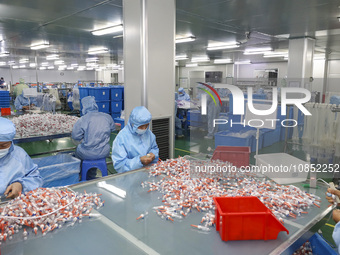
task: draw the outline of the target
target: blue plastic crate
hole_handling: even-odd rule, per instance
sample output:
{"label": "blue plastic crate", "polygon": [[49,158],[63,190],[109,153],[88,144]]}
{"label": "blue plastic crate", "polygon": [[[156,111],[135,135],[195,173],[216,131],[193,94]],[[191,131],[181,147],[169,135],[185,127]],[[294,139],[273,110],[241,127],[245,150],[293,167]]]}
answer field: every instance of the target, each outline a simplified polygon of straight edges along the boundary
{"label": "blue plastic crate", "polygon": [[9,97],[9,91],[0,91],[0,97]]}
{"label": "blue plastic crate", "polygon": [[269,129],[261,129],[261,133],[263,134],[263,147],[266,147],[271,145],[280,141],[281,128],[279,127],[273,130]]}
{"label": "blue plastic crate", "polygon": [[0,103],[0,108],[9,108],[10,107],[10,103]]}
{"label": "blue plastic crate", "polygon": [[110,88],[106,87],[101,87],[99,88],[89,88],[89,96],[94,96],[96,101],[109,101],[110,99]]}
{"label": "blue plastic crate", "polygon": [[123,109],[122,108],[123,101],[111,101],[111,112],[119,112]]}
{"label": "blue plastic crate", "polygon": [[110,113],[110,101],[96,101],[96,103],[98,106],[98,110],[99,112]]}
{"label": "blue plastic crate", "polygon": [[118,118],[120,118],[121,114],[120,112],[118,113],[111,113],[111,115],[113,119]]}
{"label": "blue plastic crate", "polygon": [[43,179],[43,187],[52,187],[69,185],[74,184],[79,182],[80,165],[81,161],[78,159],[67,154],[60,154],[58,155],[45,157],[41,158],[37,158],[33,159],[33,162],[38,165],[40,174]]}
{"label": "blue plastic crate", "polygon": [[122,86],[114,86],[110,88],[111,92],[111,100],[114,101],[119,101],[124,99],[123,97],[124,87]]}
{"label": "blue plastic crate", "polygon": [[89,96],[89,91],[88,89],[90,88],[84,87],[79,87],[79,91],[80,99],[84,98],[85,97]]}
{"label": "blue plastic crate", "polygon": [[312,247],[313,254],[321,254],[334,255],[338,255],[337,251],[332,248],[318,233],[315,233],[309,240]]}
{"label": "blue plastic crate", "polygon": [[121,129],[123,129],[125,125],[125,120],[121,118],[114,118],[114,122],[117,124],[120,124],[121,125]]}
{"label": "blue plastic crate", "polygon": [[10,102],[10,98],[8,97],[0,97],[0,103],[9,103]]}
{"label": "blue plastic crate", "polygon": [[[254,152],[256,149],[256,145],[255,132],[250,132],[246,134],[243,135],[243,137],[238,137],[238,133],[233,132],[229,131],[222,131],[215,134],[215,148],[218,146],[234,146],[249,147],[251,148],[251,152]],[[259,143],[259,149],[262,148],[262,141],[260,136]]]}

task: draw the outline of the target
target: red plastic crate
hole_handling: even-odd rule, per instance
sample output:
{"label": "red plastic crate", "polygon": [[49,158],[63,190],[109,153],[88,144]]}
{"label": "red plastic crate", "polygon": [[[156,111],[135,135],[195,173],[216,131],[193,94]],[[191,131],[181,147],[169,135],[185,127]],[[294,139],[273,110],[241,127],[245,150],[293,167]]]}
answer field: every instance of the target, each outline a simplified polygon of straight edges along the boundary
{"label": "red plastic crate", "polygon": [[231,163],[235,166],[239,168],[243,166],[249,166],[250,147],[227,146],[217,146],[213,154],[212,160],[218,160],[227,161]]}
{"label": "red plastic crate", "polygon": [[285,230],[289,235],[289,232],[272,213],[257,197],[250,196],[248,197],[213,197],[216,206],[215,213],[216,230],[219,231],[222,241],[237,240],[264,240],[277,239],[278,233]]}
{"label": "red plastic crate", "polygon": [[11,108],[1,108],[1,116],[4,116],[11,115]]}

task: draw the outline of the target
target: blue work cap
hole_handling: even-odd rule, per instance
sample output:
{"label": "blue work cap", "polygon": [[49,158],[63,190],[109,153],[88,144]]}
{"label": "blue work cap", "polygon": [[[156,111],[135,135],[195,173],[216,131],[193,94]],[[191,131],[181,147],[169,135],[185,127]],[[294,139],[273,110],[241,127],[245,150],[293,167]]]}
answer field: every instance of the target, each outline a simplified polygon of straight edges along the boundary
{"label": "blue work cap", "polygon": [[15,126],[12,121],[9,120],[5,118],[1,117],[0,118],[0,142],[6,142],[13,141],[14,138],[16,133],[16,129]]}
{"label": "blue work cap", "polygon": [[139,126],[144,125],[150,123],[152,116],[148,109],[143,106],[139,106],[139,107],[134,108],[130,115],[129,120],[133,133],[134,132],[138,129]]}
{"label": "blue work cap", "polygon": [[88,97],[84,97],[81,101],[83,107],[82,111],[83,115],[85,115],[90,112],[98,112],[98,106],[95,101],[95,97],[91,96],[86,96]]}
{"label": "blue work cap", "polygon": [[178,90],[179,93],[185,93],[184,88],[180,87]]}

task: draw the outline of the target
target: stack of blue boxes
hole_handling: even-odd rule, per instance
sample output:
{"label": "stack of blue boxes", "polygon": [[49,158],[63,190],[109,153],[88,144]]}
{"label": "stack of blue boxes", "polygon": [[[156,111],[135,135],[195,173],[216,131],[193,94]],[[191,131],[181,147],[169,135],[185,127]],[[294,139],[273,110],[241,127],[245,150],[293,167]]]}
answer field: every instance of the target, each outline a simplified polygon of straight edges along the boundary
{"label": "stack of blue boxes", "polygon": [[0,109],[3,108],[10,108],[10,98],[9,91],[0,91]]}
{"label": "stack of blue boxes", "polygon": [[[124,111],[124,86],[111,86],[109,87],[79,87],[80,100],[87,96],[94,96],[99,109],[98,108],[99,112],[103,112],[111,115],[115,122],[121,124],[121,128],[125,127],[124,126],[124,120],[120,118],[122,109]],[[80,108],[82,109],[82,104]]]}

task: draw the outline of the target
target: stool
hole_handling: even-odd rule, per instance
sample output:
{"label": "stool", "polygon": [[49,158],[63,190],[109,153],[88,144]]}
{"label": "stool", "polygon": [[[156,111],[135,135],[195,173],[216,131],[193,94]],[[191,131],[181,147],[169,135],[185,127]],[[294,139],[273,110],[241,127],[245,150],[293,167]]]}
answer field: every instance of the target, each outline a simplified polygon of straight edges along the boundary
{"label": "stool", "polygon": [[82,167],[81,180],[84,181],[86,180],[87,173],[89,169],[93,168],[97,168],[101,171],[102,175],[103,176],[107,176],[108,174],[107,170],[106,159],[104,158],[96,160],[83,160],[82,165]]}

